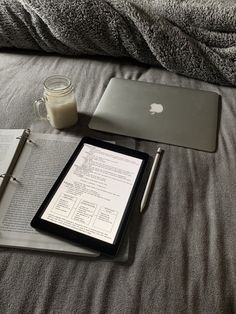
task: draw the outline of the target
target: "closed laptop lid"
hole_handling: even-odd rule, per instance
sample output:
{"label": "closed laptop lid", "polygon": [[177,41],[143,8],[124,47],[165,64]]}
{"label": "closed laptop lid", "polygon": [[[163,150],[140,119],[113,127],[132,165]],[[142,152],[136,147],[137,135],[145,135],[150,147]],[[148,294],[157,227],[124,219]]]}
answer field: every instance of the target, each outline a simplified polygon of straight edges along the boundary
{"label": "closed laptop lid", "polygon": [[112,78],[109,83],[97,107],[89,124],[90,128],[98,130],[138,138],[177,145],[212,152],[216,150],[217,129],[219,100],[219,95],[213,92],[192,89],[130,80]]}

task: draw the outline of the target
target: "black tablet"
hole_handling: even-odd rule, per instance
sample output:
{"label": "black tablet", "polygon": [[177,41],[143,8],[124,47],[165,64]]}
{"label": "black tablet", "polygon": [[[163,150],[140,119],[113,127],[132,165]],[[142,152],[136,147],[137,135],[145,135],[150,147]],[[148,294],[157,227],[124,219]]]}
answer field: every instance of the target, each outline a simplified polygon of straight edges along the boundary
{"label": "black tablet", "polygon": [[97,250],[110,255],[115,255],[117,251],[128,220],[140,182],[148,160],[148,154],[123,147],[110,143],[86,137],[81,140],[81,141],[74,152],[33,219],[30,226],[75,242],[83,246]]}

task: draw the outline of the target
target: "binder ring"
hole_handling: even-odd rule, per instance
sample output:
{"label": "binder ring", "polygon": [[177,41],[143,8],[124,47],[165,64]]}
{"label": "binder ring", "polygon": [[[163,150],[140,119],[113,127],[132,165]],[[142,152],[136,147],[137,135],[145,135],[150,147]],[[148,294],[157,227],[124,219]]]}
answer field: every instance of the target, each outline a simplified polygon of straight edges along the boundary
{"label": "binder ring", "polygon": [[9,174],[1,174],[0,177],[3,178],[8,177],[14,181],[19,181],[16,179],[17,178]]}
{"label": "binder ring", "polygon": [[25,129],[24,133],[25,132],[24,134],[26,135],[24,136],[25,135],[19,136],[15,138],[17,139],[22,139],[20,138],[25,137],[27,138],[27,142],[35,144],[31,139],[28,139],[28,138],[30,135],[31,130],[29,129]]}

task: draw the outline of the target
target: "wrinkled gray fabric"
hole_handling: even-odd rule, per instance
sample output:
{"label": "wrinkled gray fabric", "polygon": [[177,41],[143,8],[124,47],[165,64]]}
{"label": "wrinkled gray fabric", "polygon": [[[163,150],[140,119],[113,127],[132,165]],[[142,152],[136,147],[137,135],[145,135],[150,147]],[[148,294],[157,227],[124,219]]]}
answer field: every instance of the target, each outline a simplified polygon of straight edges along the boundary
{"label": "wrinkled gray fabric", "polygon": [[[33,131],[81,136],[86,135],[103,138],[105,134],[90,130],[88,123],[110,79],[116,77],[212,91],[221,94],[221,112],[219,128],[218,147],[216,153],[209,153],[163,144],[106,135],[106,139],[114,140],[119,144],[130,144],[154,157],[158,145],[165,150],[146,210],[140,216],[139,208],[135,208],[135,214],[129,224],[130,246],[129,259],[125,264],[103,260],[86,259],[76,256],[0,248],[0,314],[56,314],[60,313],[77,314],[180,314],[234,314],[236,309],[236,207],[236,134],[235,130],[236,112],[236,89],[207,83],[177,75],[164,70],[116,59],[102,58],[77,58],[48,55],[9,53],[0,53],[0,128],[25,128],[30,127]],[[32,102],[42,95],[42,83],[46,76],[63,73],[72,79],[78,104],[79,118],[78,123],[74,128],[61,132],[52,129],[47,121],[36,121],[32,108]]]}
{"label": "wrinkled gray fabric", "polygon": [[159,65],[171,71],[206,81],[221,84],[236,85],[236,3],[232,0],[190,0],[186,1],[180,0],[128,0],[40,0],[0,0],[0,47],[11,47],[24,48],[77,56],[82,55],[107,55],[116,57],[121,56],[131,57],[146,64]]}

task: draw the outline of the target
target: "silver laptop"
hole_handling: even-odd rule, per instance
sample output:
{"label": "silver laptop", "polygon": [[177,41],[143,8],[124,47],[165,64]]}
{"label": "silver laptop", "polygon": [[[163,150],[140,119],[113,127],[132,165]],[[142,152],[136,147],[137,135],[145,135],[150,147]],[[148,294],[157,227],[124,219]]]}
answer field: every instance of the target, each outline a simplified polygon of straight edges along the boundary
{"label": "silver laptop", "polygon": [[217,137],[217,131],[219,104],[219,95],[213,92],[184,88],[130,80],[112,78],[109,83],[97,107],[89,124],[89,128],[103,131],[143,139],[197,149],[212,152],[216,151]]}

